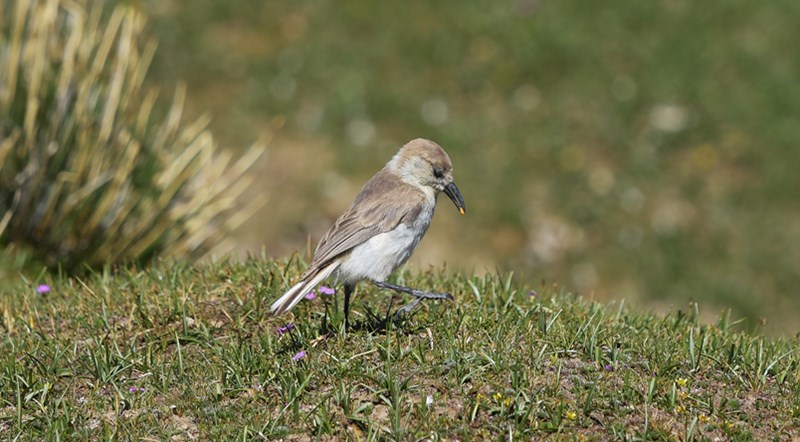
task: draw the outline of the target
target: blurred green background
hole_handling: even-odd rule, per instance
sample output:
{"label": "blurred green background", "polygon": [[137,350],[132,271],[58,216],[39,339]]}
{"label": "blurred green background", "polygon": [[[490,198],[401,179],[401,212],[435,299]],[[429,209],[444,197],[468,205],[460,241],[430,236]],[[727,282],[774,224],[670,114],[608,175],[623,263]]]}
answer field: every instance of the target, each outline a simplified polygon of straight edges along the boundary
{"label": "blurred green background", "polygon": [[150,77],[169,89],[181,78],[188,83],[188,105],[194,116],[210,111],[213,131],[223,145],[240,149],[261,138],[271,140],[251,194],[267,193],[269,202],[240,232],[240,251],[282,256],[311,246],[350,202],[362,184],[409,139],[422,136],[436,140],[450,152],[469,213],[461,219],[446,199],[411,265],[424,268],[430,264],[476,272],[513,270],[525,280],[558,284],[599,300],[618,299],[655,309],[681,308],[694,299],[710,317],[729,307],[751,327],[790,336],[800,330],[800,276],[800,212],[798,168],[800,164],[800,58],[798,54],[800,2],[788,0],[766,2],[665,0],[604,2],[528,0],[489,2],[431,2],[204,0],[125,0],[150,15],[149,27],[160,42]]}

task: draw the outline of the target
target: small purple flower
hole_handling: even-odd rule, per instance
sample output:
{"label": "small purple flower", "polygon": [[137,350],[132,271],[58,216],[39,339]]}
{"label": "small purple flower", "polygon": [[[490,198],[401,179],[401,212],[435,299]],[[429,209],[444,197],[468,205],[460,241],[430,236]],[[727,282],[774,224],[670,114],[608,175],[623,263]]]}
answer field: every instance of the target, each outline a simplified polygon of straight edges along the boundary
{"label": "small purple flower", "polygon": [[129,388],[129,392],[132,393],[143,393],[147,390],[146,389],[142,387],[133,386]]}
{"label": "small purple flower", "polygon": [[612,371],[613,369],[613,368],[610,364],[606,364],[604,368],[605,371]]}
{"label": "small purple flower", "polygon": [[278,335],[282,335],[289,332],[294,329],[294,325],[291,323],[289,323],[277,329],[277,333]]}
{"label": "small purple flower", "polygon": [[314,292],[313,291],[308,293],[304,296],[306,300],[311,300],[315,299],[316,296]]}
{"label": "small purple flower", "polygon": [[320,286],[319,288],[319,292],[322,294],[329,295],[333,295],[335,294],[335,290],[332,288],[324,286]]}
{"label": "small purple flower", "polygon": [[51,289],[48,285],[44,284],[42,284],[37,287],[37,293],[42,294],[48,293],[52,290]]}
{"label": "small purple flower", "polygon": [[528,292],[528,296],[531,298],[534,298],[539,295],[538,294],[535,290],[531,290]]}
{"label": "small purple flower", "polygon": [[293,362],[294,361],[298,361],[306,356],[306,352],[304,351],[300,351],[292,357]]}

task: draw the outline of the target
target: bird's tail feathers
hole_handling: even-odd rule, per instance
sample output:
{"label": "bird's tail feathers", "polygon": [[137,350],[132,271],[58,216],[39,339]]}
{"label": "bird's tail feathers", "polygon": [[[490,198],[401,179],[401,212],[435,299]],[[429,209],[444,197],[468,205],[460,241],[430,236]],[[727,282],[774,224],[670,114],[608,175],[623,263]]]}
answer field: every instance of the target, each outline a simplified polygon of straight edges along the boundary
{"label": "bird's tail feathers", "polygon": [[323,268],[312,272],[303,277],[300,282],[293,286],[271,305],[271,310],[272,314],[277,315],[285,313],[295,307],[303,298],[306,294],[313,290],[338,267],[339,262],[334,262]]}

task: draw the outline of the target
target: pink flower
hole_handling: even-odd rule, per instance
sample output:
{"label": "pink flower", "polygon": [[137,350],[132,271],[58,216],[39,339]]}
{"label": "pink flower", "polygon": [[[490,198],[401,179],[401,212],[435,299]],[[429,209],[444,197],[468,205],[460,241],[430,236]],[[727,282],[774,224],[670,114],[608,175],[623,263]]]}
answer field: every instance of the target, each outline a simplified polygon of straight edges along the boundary
{"label": "pink flower", "polygon": [[51,289],[48,285],[44,284],[42,284],[37,287],[37,293],[42,294],[47,293],[51,291]]}
{"label": "pink flower", "polygon": [[316,296],[314,292],[310,292],[305,295],[305,299],[309,300],[313,300]]}
{"label": "pink flower", "polygon": [[319,292],[322,294],[329,295],[333,295],[335,294],[335,290],[332,288],[324,286],[320,286],[319,288]]}
{"label": "pink flower", "polygon": [[300,351],[292,357],[293,362],[294,361],[298,361],[306,356],[306,352],[304,351]]}

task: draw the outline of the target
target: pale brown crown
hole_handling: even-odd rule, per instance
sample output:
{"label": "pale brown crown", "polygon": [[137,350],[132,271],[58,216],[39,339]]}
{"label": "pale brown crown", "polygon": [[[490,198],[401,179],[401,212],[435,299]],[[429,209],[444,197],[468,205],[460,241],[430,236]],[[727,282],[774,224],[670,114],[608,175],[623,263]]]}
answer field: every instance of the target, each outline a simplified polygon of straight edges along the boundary
{"label": "pale brown crown", "polygon": [[431,140],[417,138],[405,144],[387,165],[388,169],[399,176],[405,181],[414,185],[432,187],[438,191],[442,190],[444,186],[453,181],[451,160],[443,148]]}

